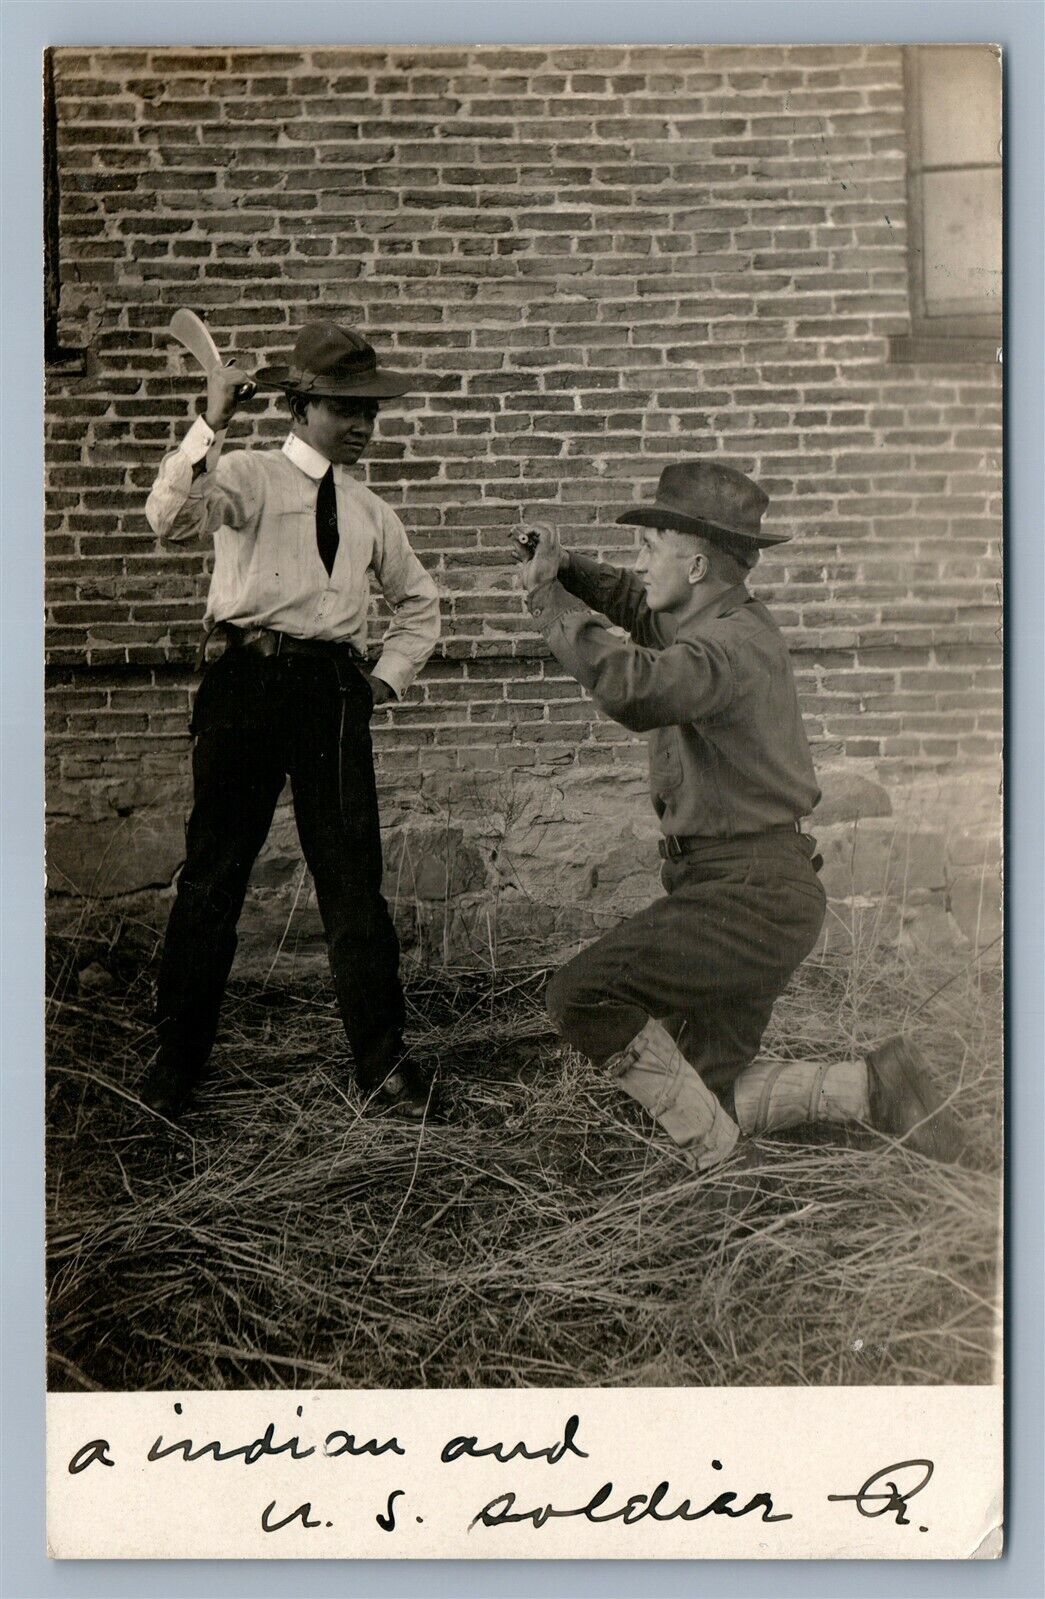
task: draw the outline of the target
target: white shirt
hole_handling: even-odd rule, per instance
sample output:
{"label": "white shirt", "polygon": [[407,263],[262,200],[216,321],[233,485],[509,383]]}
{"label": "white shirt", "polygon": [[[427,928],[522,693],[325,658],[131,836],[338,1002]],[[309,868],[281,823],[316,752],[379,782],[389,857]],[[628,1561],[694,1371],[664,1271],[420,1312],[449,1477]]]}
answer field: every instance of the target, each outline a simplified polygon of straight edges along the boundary
{"label": "white shirt", "polygon": [[[164,458],[145,507],[149,524],[165,543],[179,543],[207,533],[214,535],[215,561],[206,610],[206,623],[270,628],[296,637],[347,642],[366,653],[371,571],[393,615],[375,671],[401,697],[431,653],[441,632],[436,586],[410,547],[404,527],[392,509],[339,466],[333,467],[340,543],[329,576],[317,549],[316,524],[318,485],[331,463],[293,432],[280,449],[249,449],[220,454],[221,440],[201,416],[193,425],[179,447]],[[194,477],[195,464],[206,459],[206,470]]]}

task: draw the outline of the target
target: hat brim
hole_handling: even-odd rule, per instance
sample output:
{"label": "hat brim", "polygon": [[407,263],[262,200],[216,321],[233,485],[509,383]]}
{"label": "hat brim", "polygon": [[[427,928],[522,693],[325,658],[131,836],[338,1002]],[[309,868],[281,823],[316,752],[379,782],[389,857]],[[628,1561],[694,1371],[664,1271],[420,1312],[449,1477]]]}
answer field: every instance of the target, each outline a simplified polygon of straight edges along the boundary
{"label": "hat brim", "polygon": [[[616,523],[662,529],[669,529],[684,533],[699,535],[705,534],[709,524],[667,508],[653,506],[636,508],[617,517]],[[790,541],[791,535],[759,533],[755,535],[746,530],[728,527],[724,524],[713,524],[733,538],[744,540],[759,548],[766,548]]]}
{"label": "hat brim", "polygon": [[338,377],[317,376],[306,389],[302,388],[285,366],[273,366],[260,369],[255,380],[258,385],[288,392],[301,392],[312,398],[361,398],[384,399],[401,397],[413,391],[416,386],[415,380],[405,374],[382,368],[352,376]]}

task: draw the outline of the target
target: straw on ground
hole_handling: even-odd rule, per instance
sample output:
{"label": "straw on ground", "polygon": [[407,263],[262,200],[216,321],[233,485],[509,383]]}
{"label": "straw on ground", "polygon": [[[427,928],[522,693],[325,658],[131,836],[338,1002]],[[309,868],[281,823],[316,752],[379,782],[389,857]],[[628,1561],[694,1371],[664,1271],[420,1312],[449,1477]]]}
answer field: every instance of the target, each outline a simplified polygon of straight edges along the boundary
{"label": "straw on ground", "polygon": [[[419,1055],[437,1067],[448,1099],[446,1121],[417,1127],[368,1116],[352,1081],[328,980],[231,985],[211,1076],[179,1134],[138,1108],[133,1093],[153,1043],[148,1024],[152,961],[120,963],[118,927],[103,946],[121,986],[108,996],[76,996],[83,941],[56,949],[49,1052],[49,1319],[52,1385],[63,1388],[945,1383],[989,1381],[995,1352],[1000,1139],[1000,993],[996,968],[973,963],[919,1012],[912,1025],[969,1131],[969,1154],[961,1166],[943,1167],[871,1134],[811,1133],[759,1141],[754,1166],[698,1176],[609,1079],[549,1036],[540,1002],[542,971],[408,971],[411,1036]],[[947,973],[924,970],[881,948],[851,960],[808,962],[778,1005],[765,1048],[770,1055],[836,1058],[900,1029]]]}

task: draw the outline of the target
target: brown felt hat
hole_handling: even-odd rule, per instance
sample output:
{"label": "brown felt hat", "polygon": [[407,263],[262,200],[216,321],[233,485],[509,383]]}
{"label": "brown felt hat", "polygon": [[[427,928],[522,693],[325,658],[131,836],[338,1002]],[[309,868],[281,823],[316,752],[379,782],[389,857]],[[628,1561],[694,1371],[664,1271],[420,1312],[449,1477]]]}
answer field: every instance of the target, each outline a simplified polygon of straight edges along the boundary
{"label": "brown felt hat", "polygon": [[380,366],[374,348],[360,333],[329,321],[317,321],[306,324],[299,333],[288,365],[263,368],[257,375],[257,383],[316,398],[356,397],[379,399],[403,396],[415,386],[413,378]]}
{"label": "brown felt hat", "polygon": [[730,539],[752,547],[762,548],[788,541],[791,535],[766,533],[761,530],[761,518],[769,503],[768,495],[755,483],[738,470],[714,461],[694,460],[668,466],[661,472],[653,504],[634,508],[617,517],[618,523],[670,529],[697,534],[714,539],[716,531],[730,535]]}

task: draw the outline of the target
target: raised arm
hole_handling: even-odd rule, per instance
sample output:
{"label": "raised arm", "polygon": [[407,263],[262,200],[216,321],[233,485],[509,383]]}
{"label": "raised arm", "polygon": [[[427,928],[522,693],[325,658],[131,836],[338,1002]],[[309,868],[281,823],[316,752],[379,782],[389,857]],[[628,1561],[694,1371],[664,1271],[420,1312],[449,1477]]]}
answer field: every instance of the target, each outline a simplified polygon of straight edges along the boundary
{"label": "raised arm", "polygon": [[224,458],[220,454],[226,428],[238,402],[254,390],[246,374],[234,367],[220,368],[209,376],[206,414],[196,420],[177,449],[169,453],[162,462],[146,503],[146,519],[164,543],[177,544],[211,532],[222,526],[247,531],[253,527],[259,510],[247,453],[238,451]]}
{"label": "raised arm", "polygon": [[669,641],[659,620],[648,608],[643,585],[635,575],[625,569],[572,552],[563,551],[558,576],[563,587],[616,625],[625,629],[636,643],[659,647]]}
{"label": "raised arm", "polygon": [[579,604],[558,581],[544,583],[528,594],[528,605],[555,656],[590,693],[604,713],[634,732],[698,721],[725,712],[733,698],[735,683],[731,662],[723,645],[714,639],[677,643],[661,649],[645,649],[614,634],[603,618]]}

